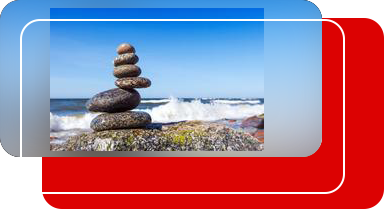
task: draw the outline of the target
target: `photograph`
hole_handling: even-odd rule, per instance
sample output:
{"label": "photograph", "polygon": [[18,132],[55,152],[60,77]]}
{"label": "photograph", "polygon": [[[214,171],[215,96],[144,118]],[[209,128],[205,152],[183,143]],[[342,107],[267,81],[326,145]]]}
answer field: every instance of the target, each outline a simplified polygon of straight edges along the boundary
{"label": "photograph", "polygon": [[264,150],[264,22],[226,21],[94,21],[66,22],[50,22],[50,151],[260,151]]}

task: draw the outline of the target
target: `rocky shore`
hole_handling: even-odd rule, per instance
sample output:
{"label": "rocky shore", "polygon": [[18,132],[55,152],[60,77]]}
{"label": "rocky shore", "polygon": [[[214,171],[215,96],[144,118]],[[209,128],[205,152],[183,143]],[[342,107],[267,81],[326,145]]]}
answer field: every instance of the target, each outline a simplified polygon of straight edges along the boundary
{"label": "rocky shore", "polygon": [[243,131],[233,129],[223,124],[213,122],[191,121],[168,124],[149,124],[146,128],[134,129],[107,130],[98,132],[86,133],[71,137],[63,144],[51,144],[51,151],[260,151],[264,149],[264,144],[252,135]]}

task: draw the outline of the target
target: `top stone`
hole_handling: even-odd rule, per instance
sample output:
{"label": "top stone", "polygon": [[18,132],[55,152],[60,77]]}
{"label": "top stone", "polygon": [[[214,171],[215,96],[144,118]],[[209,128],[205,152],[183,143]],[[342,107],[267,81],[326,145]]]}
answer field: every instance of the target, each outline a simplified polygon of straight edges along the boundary
{"label": "top stone", "polygon": [[135,53],[135,48],[131,45],[127,43],[123,43],[119,45],[117,49],[117,53],[121,55],[121,54],[130,53]]}

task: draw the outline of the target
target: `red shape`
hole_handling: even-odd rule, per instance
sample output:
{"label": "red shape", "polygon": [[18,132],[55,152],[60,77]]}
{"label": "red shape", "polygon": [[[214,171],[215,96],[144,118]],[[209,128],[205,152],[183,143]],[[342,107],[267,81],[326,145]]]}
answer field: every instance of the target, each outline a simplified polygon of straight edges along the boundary
{"label": "red shape", "polygon": [[[311,157],[286,158],[127,158],[43,158],[43,192],[73,192],[80,191],[89,192],[168,191],[209,191],[218,192],[222,191],[243,192],[249,191],[256,192],[323,192],[335,189],[342,180],[342,39],[340,30],[332,23],[323,21],[323,141],[319,150]],[[384,143],[380,134],[382,111],[378,111],[381,106],[378,98],[381,94],[384,65],[382,61],[384,42],[382,29],[374,21],[367,19],[332,19],[341,25],[346,35],[346,178],[341,188],[332,194],[310,195],[107,195],[82,195],[43,194],[47,202],[56,207],[65,208],[79,207],[84,208],[165,207],[169,208],[202,207],[234,207],[238,208],[253,207],[279,207],[294,206],[298,208],[368,208],[378,203],[382,196],[384,186],[383,173],[381,169],[383,157],[382,150]],[[354,127],[357,116],[363,119],[364,123]],[[359,132],[365,128],[365,140],[363,145]],[[57,180],[57,173],[65,177]],[[257,173],[262,178],[254,178]]]}
{"label": "red shape", "polygon": [[[329,29],[332,33],[331,38],[332,42],[331,49],[324,48],[324,58],[331,61],[324,72],[323,103],[323,111],[332,116],[332,120],[324,120],[324,127],[334,127],[327,129],[326,138],[317,152],[309,157],[283,158],[265,158],[255,157],[241,158],[237,157],[227,158],[220,157],[214,158],[188,158],[180,157],[158,158],[130,158],[126,157],[114,158],[44,158],[43,161],[49,165],[43,167],[43,177],[47,180],[59,173],[66,177],[58,182],[43,184],[43,191],[52,192],[58,191],[65,192],[75,191],[79,192],[96,191],[100,192],[159,191],[177,192],[188,191],[199,192],[216,191],[239,192],[274,192],[278,191],[285,192],[324,192],[334,190],[342,182],[342,152],[343,148],[342,139],[342,105],[343,51],[342,34],[336,25],[330,24]],[[125,181],[115,184],[97,184],[102,178],[110,176],[124,176]],[[254,181],[244,176],[260,172],[263,171],[263,181]],[[88,183],[72,174],[75,171],[86,176]],[[230,183],[227,179],[236,179],[236,183]]]}

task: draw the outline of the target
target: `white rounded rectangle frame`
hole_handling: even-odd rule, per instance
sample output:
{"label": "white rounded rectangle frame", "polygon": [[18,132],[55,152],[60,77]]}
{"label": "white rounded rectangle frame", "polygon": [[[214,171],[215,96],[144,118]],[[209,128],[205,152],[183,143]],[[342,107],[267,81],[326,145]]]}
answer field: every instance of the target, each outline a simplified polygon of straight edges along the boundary
{"label": "white rounded rectangle frame", "polygon": [[342,34],[343,38],[343,174],[342,179],[339,185],[334,189],[330,191],[322,192],[43,192],[43,194],[330,194],[336,192],[343,185],[345,178],[345,34],[341,26],[336,22],[332,20],[326,19],[35,19],[26,24],[22,30],[20,36],[20,157],[22,157],[22,41],[24,32],[27,27],[33,23],[38,22],[58,22],[69,21],[91,21],[98,22],[96,21],[112,22],[121,21],[119,22],[128,21],[195,21],[257,21],[274,22],[272,21],[281,22],[297,21],[310,22],[330,22],[336,25],[340,30]]}

